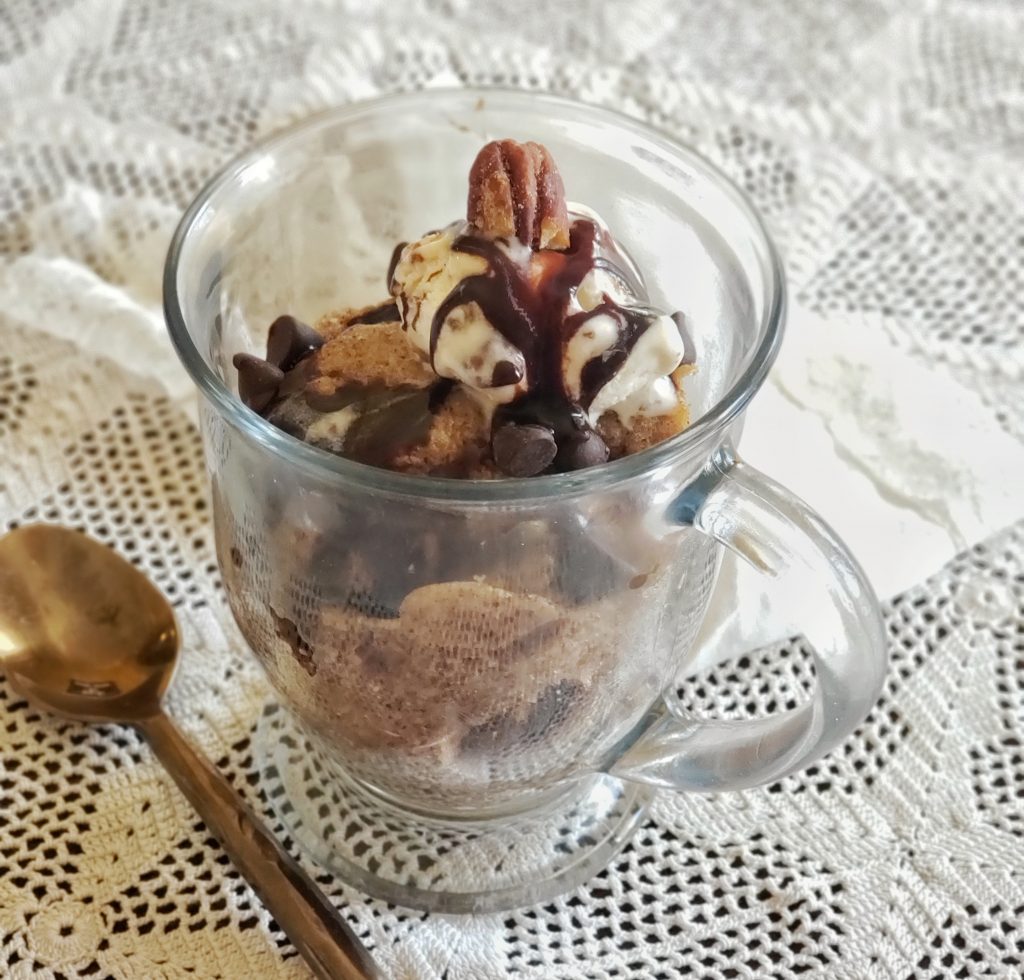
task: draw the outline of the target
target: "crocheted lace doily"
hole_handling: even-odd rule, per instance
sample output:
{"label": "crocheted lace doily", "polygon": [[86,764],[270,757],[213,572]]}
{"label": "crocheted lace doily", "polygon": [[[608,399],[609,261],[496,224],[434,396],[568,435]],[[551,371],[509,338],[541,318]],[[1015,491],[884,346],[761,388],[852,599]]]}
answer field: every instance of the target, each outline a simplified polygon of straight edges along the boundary
{"label": "crocheted lace doily", "polygon": [[[940,366],[981,401],[993,430],[1016,444],[1024,438],[1024,197],[1019,162],[1024,143],[1020,48],[1024,11],[1010,0],[748,4],[639,0],[633,3],[366,3],[109,0],[4,0],[0,17],[0,517],[6,526],[44,519],[82,528],[119,549],[152,576],[176,606],[187,654],[168,707],[199,746],[260,807],[250,735],[268,691],[226,611],[211,544],[201,454],[186,383],[164,338],[159,308],[160,265],[172,227],[207,172],[257,137],[321,107],[385,91],[436,83],[493,82],[549,89],[620,107],[689,140],[730,172],[754,197],[781,242],[797,302],[821,318],[871,319],[906,356]],[[758,791],[718,796],[659,796],[651,819],[609,869],[548,906],[464,919],[390,910],[320,876],[389,975],[399,978],[755,978],[818,975],[851,980],[1019,976],[1024,962],[1024,524],[966,550],[929,580],[886,604],[893,663],[882,701],[852,739],[813,770]],[[127,729],[66,724],[39,716],[0,682],[0,973],[9,978],[307,976],[304,966],[136,735]],[[737,716],[774,710],[800,696],[810,677],[807,656],[797,640],[710,668],[679,691],[692,710]]]}

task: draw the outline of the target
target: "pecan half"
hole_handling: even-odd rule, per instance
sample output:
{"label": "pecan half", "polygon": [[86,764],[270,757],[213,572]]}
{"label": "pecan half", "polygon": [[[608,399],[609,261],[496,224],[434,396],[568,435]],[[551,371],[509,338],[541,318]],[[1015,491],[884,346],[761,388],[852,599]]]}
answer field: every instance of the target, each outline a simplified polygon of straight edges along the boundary
{"label": "pecan half", "polygon": [[494,237],[516,237],[522,242],[535,248],[563,249],[569,245],[569,224],[562,179],[548,149],[534,142],[521,143],[508,139],[489,143],[481,149],[470,170],[467,218],[478,230]]}

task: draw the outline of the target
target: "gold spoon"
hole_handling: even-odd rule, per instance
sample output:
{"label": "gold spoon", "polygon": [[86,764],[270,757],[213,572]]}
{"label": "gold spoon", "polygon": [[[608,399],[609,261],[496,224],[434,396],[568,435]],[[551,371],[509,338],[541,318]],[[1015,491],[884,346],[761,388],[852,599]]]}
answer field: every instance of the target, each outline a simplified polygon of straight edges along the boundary
{"label": "gold spoon", "polygon": [[154,752],[316,975],[325,980],[351,980],[381,977],[368,952],[322,892],[272,836],[209,761],[198,755],[160,706],[176,666],[179,641],[174,615],[166,599],[143,574],[107,547],[78,532],[53,525],[37,524],[18,529],[0,538],[0,665],[14,689],[38,707],[76,720],[133,724],[144,735]]}

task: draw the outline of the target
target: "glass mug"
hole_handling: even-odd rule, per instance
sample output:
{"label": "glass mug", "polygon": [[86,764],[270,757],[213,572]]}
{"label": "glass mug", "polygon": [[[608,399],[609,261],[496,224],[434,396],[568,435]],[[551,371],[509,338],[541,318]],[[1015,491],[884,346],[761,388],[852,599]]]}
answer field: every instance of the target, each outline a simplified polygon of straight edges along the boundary
{"label": "glass mug", "polygon": [[[571,888],[603,866],[643,818],[654,786],[685,792],[755,787],[806,766],[839,743],[864,718],[879,692],[887,659],[878,602],[852,555],[820,518],[786,490],[738,460],[733,450],[747,405],[769,371],[780,342],[784,311],[784,276],[772,243],[748,201],[720,172],[692,151],[640,123],[608,111],[542,95],[496,90],[434,90],[346,106],[306,120],[256,147],[213,177],[187,211],[173,239],[164,275],[165,310],[173,343],[201,393],[201,423],[211,484],[218,556],[230,608],[277,694],[258,727],[265,789],[291,832],[317,859],[363,890],[402,905],[445,911],[491,910],[537,901]],[[230,359],[238,350],[263,351],[268,324],[285,311],[311,322],[333,309],[379,302],[392,247],[464,214],[468,166],[482,143],[497,136],[542,142],[559,164],[570,197],[600,213],[644,276],[654,306],[684,312],[695,342],[697,370],[684,383],[694,422],[680,435],[641,453],[583,471],[520,480],[468,481],[397,474],[345,460],[295,440],[241,404]],[[686,717],[670,693],[692,657],[723,547],[813,599],[814,620],[801,626],[815,646],[816,685],[807,703],[770,717],[734,721]]]}

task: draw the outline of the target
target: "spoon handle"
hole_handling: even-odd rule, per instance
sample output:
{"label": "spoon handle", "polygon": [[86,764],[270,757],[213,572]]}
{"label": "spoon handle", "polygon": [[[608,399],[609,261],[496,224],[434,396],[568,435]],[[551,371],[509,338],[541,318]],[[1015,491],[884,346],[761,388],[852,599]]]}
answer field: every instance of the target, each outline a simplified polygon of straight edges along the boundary
{"label": "spoon handle", "polygon": [[325,895],[261,823],[259,819],[208,760],[198,754],[167,715],[162,712],[137,723],[153,751],[258,896],[314,972],[321,980],[379,980],[382,976],[364,946]]}

